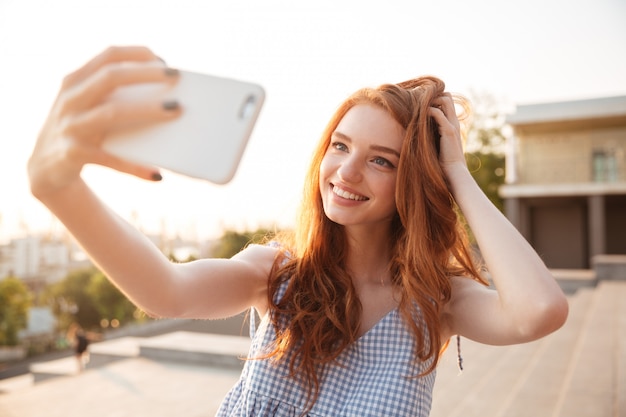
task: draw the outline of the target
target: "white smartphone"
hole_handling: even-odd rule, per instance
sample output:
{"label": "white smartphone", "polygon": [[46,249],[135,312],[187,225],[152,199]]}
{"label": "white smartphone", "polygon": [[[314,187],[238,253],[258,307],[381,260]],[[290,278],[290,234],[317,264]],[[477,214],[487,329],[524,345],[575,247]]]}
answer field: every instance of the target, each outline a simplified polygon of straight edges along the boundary
{"label": "white smartphone", "polygon": [[110,99],[136,100],[140,98],[157,98],[163,101],[177,100],[183,108],[183,114],[176,120],[145,126],[137,126],[111,133],[105,139],[103,146],[105,150],[119,157],[135,162],[159,167],[188,176],[207,180],[217,184],[225,184],[232,179],[236,171],[265,99],[265,92],[261,86],[254,83],[185,71],[180,71],[180,79],[175,86],[152,83],[135,85],[121,88],[112,95]]}

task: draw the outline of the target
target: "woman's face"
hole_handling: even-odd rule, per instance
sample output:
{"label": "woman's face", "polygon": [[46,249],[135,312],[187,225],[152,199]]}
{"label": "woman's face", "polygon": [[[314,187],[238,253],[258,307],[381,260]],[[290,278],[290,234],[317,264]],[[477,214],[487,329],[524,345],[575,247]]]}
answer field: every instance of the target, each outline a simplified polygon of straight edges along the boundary
{"label": "woman's face", "polygon": [[331,136],[330,144],[321,163],[319,181],[324,210],[329,219],[344,226],[368,225],[388,227],[396,212],[395,189],[397,170],[405,130],[384,110],[376,106],[364,104],[353,107],[346,113]]}

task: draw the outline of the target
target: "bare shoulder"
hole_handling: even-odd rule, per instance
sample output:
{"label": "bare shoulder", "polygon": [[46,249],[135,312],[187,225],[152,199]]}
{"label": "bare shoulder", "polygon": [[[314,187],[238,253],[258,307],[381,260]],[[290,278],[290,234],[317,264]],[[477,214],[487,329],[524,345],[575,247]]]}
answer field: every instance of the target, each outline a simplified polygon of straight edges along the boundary
{"label": "bare shoulder", "polygon": [[277,258],[281,255],[280,249],[274,246],[266,245],[252,244],[231,258],[241,264],[247,271],[248,276],[255,281],[251,284],[261,290],[261,296],[258,300],[255,306],[260,315],[263,316],[268,308],[267,301],[267,296],[268,280]]}
{"label": "bare shoulder", "polygon": [[266,270],[267,274],[268,275],[277,257],[280,253],[280,250],[276,247],[268,245],[251,244],[237,254],[232,257],[233,260],[251,264],[259,268]]}
{"label": "bare shoulder", "polygon": [[243,250],[231,258],[231,260],[236,262],[245,272],[250,278],[256,281],[259,280],[264,287],[267,285],[267,281],[269,277],[276,259],[280,252],[278,248],[266,245],[251,244]]}
{"label": "bare shoulder", "polygon": [[276,257],[279,253],[279,249],[268,246],[251,245],[229,259],[216,258],[202,259],[193,262],[178,264],[179,276],[173,289],[174,295],[170,295],[181,301],[180,306],[174,313],[169,313],[167,317],[179,317],[213,319],[230,317],[248,309],[252,306],[260,312],[267,310],[267,303],[268,280]]}

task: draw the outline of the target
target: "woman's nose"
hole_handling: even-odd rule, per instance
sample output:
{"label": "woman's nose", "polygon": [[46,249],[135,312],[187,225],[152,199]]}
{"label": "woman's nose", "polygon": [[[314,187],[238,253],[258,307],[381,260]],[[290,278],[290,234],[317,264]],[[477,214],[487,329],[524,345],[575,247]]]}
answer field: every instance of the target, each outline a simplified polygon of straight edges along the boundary
{"label": "woman's nose", "polygon": [[338,175],[343,181],[354,183],[359,182],[362,178],[362,165],[359,161],[354,155],[350,155],[343,160],[337,170]]}

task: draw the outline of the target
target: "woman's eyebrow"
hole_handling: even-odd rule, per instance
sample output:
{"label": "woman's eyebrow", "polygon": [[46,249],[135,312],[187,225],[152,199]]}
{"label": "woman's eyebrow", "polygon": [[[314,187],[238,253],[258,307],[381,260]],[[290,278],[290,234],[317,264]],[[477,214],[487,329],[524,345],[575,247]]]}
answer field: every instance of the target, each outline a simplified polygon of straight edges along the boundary
{"label": "woman's eyebrow", "polygon": [[347,135],[338,131],[334,130],[331,136],[340,138],[349,142],[351,142],[351,138]]}
{"label": "woman's eyebrow", "polygon": [[[394,149],[385,146],[379,145],[371,145],[370,148],[377,151],[395,155],[395,156],[399,158],[400,157],[400,153]],[[340,138],[341,139],[351,143],[352,139],[347,135],[343,133],[338,131],[334,131],[331,136]]]}
{"label": "woman's eyebrow", "polygon": [[399,158],[400,158],[400,153],[394,149],[387,147],[379,145],[373,145],[369,147],[371,148],[371,149],[386,153],[392,154]]}

